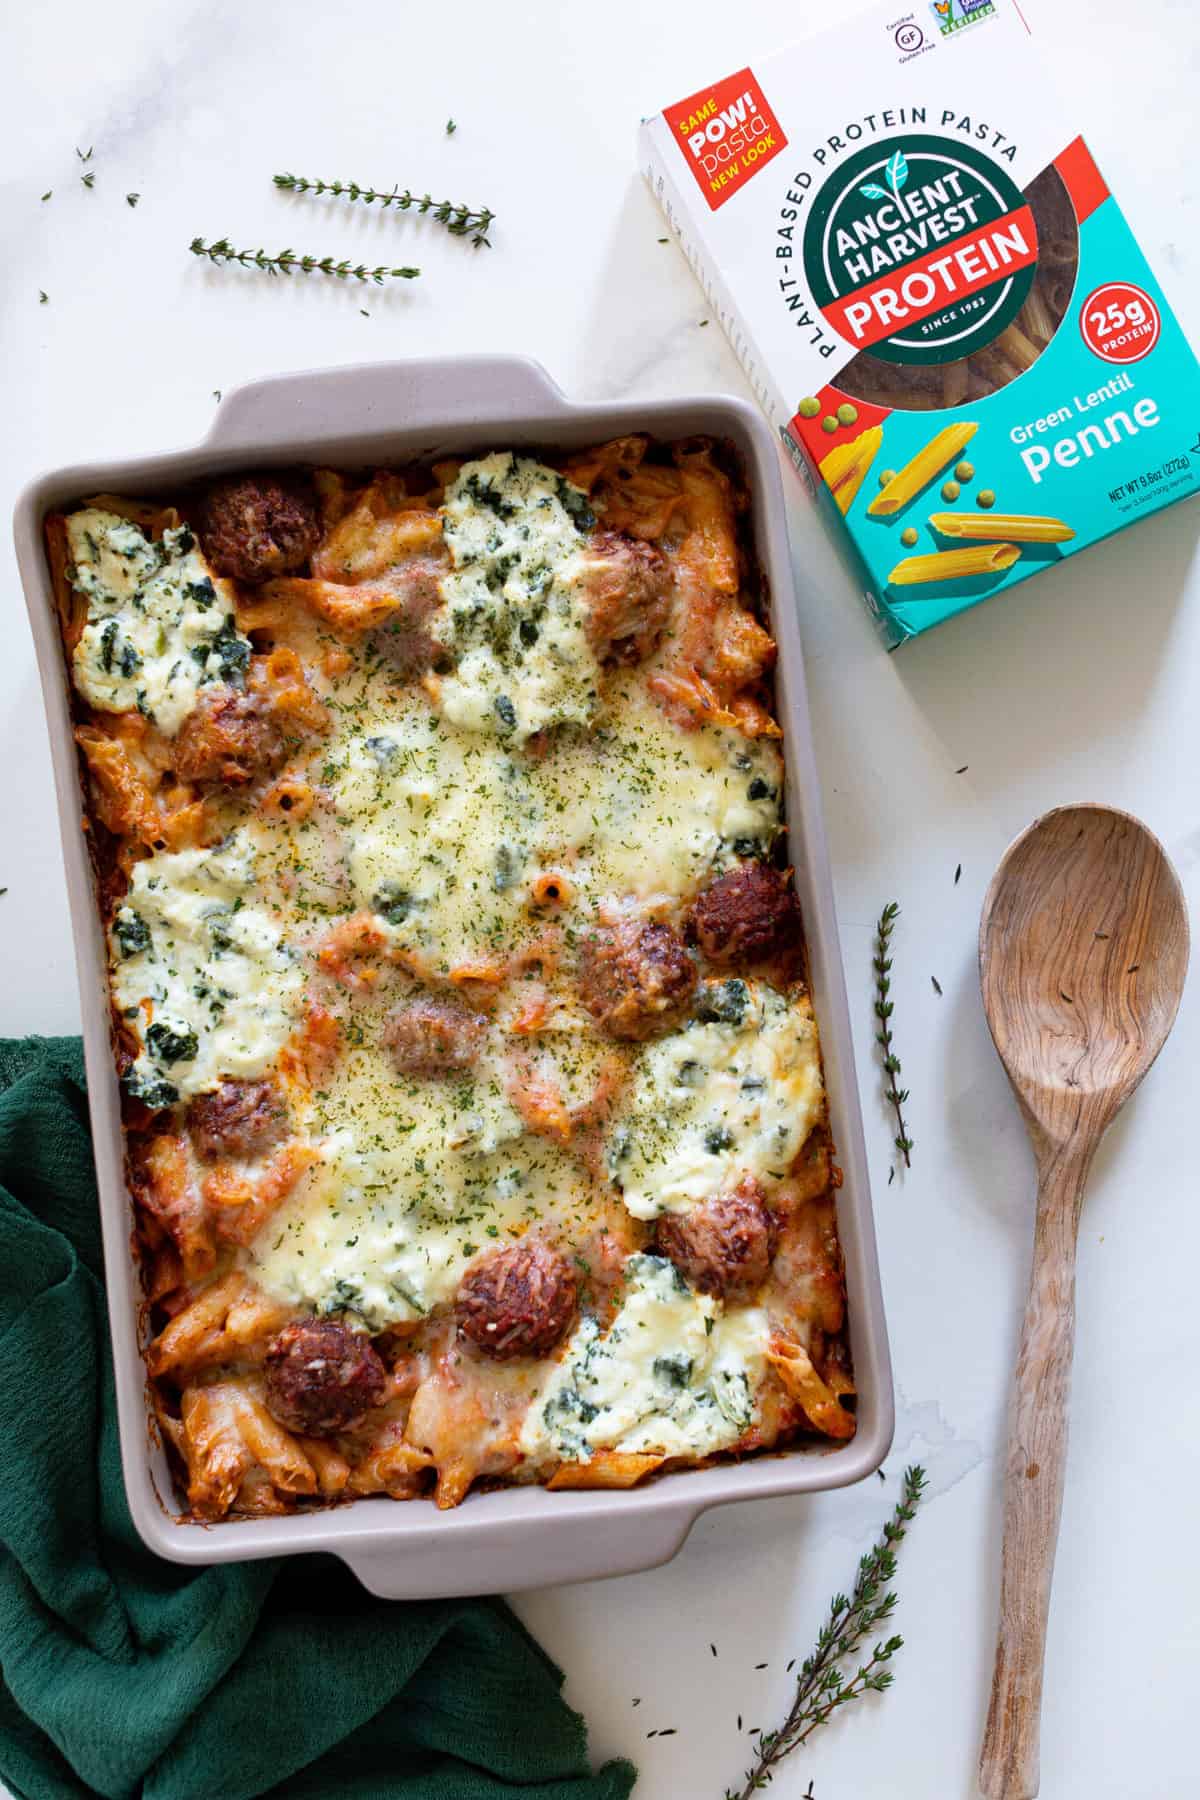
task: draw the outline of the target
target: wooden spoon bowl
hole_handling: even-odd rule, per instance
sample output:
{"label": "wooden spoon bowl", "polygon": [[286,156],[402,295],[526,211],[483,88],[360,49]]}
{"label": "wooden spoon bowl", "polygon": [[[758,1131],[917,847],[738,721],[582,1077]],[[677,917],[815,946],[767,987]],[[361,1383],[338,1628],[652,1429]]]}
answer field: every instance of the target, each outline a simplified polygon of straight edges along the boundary
{"label": "wooden spoon bowl", "polygon": [[1040,1718],[1046,1629],[1065,1468],[1078,1222],[1086,1178],[1102,1134],[1154,1062],[1174,1022],[1187,973],[1190,937],[1180,880],[1156,838],[1132,815],[1092,804],[1055,809],[1038,820],[1008,848],[985,898],[979,931],[982,999],[992,1037],[1023,1111],[1037,1162],[1038,1193],[1033,1266],[1013,1393],[1006,1467],[1000,1621],[991,1696],[980,1767],[980,1791],[991,1800],[1031,1800],[1038,1794]]}

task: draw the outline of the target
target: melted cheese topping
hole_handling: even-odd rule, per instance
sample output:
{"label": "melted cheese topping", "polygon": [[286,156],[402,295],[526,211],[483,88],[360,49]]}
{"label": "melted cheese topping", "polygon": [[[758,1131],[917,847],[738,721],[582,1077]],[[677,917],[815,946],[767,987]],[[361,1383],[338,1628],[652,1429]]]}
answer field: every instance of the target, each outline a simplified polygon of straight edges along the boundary
{"label": "melted cheese topping", "polygon": [[442,641],[456,658],[455,672],[438,683],[438,710],[454,724],[520,743],[534,733],[563,723],[590,724],[599,705],[600,669],[586,634],[576,554],[585,542],[579,526],[593,523],[585,494],[546,466],[507,451],[465,464],[445,495],[442,524],[453,570],[442,582],[448,609],[440,627]]}
{"label": "melted cheese topping", "polygon": [[[616,1066],[633,1061],[638,1094],[647,1053],[606,1041],[575,992],[574,945],[607,903],[672,913],[725,867],[770,848],[780,828],[783,772],[778,743],[715,725],[684,732],[656,704],[639,669],[600,674],[584,633],[579,555],[590,520],[583,495],[544,466],[503,452],[465,466],[446,495],[445,643],[457,666],[433,694],[389,661],[387,629],[359,638],[347,667],[343,644],[313,615],[289,619],[286,632],[330,714],[330,730],[288,765],[312,784],[317,803],[298,817],[230,795],[212,801],[231,833],[219,850],[158,854],[140,863],[112,929],[113,997],[142,1043],[131,1084],[156,1104],[213,1089],[221,1078],[268,1074],[309,999],[332,1009],[340,1024],[339,1052],[308,1102],[290,1092],[294,1130],[321,1153],[240,1259],[269,1294],[292,1305],[358,1318],[373,1332],[447,1307],[472,1259],[535,1228],[578,1248],[611,1222],[637,1241],[604,1174],[552,1139],[531,1133],[514,1104],[516,1090],[541,1082],[567,1106],[586,1110]],[[503,960],[545,933],[549,919],[561,928],[561,973],[537,979],[545,1009],[532,1036],[511,1031],[528,994],[517,979],[503,984],[472,1069],[439,1079],[399,1074],[384,1038],[390,1013],[431,989],[406,971],[407,952],[433,986],[461,965]],[[609,1384],[662,1381],[619,1348],[628,1327],[642,1344],[676,1329],[706,1339],[695,1355],[696,1381],[663,1414],[679,1437],[709,1447],[737,1436],[713,1386],[718,1345],[735,1343],[737,1313],[680,1292],[644,1257],[620,1332],[608,1334],[599,1364]],[[182,532],[167,534],[167,553],[111,514],[99,532],[94,509],[70,521],[82,576],[121,597],[117,626],[141,630],[137,593],[160,609],[191,580],[196,553]],[[402,958],[376,958],[369,990],[340,988],[317,961],[328,933],[361,909],[373,914]],[[608,1404],[624,1432],[648,1409],[614,1389]],[[194,656],[165,683],[182,706],[181,681],[210,678]],[[547,873],[560,882],[552,911],[533,903]],[[220,586],[212,622],[228,619]],[[515,723],[494,702],[511,699]]]}
{"label": "melted cheese topping", "polygon": [[228,585],[213,577],[188,526],[166,531],[158,542],[147,538],[135,523],[99,508],[87,508],[68,517],[67,532],[73,565],[72,584],[88,601],[88,618],[72,657],[75,686],[94,709],[112,712],[138,710],[167,735],[174,735],[195,705],[200,687],[217,682],[240,682],[252,651],[248,640],[237,631]]}
{"label": "melted cheese topping", "polygon": [[238,831],[219,849],[157,854],[135,865],[128,897],[116,913],[110,933],[113,997],[142,1046],[126,1082],[132,1091],[157,1106],[215,1088],[222,1076],[255,1077],[271,1068],[291,1031],[304,975],[297,956],[285,948],[280,931],[264,909],[246,902],[255,889],[255,861],[244,835]]}
{"label": "melted cheese topping", "polygon": [[732,980],[710,986],[700,1004],[705,1017],[647,1047],[640,1056],[629,1096],[608,1141],[608,1167],[631,1215],[649,1220],[665,1212],[685,1212],[749,1171],[768,1187],[785,1176],[816,1122],[824,1094],[816,1025],[808,999],[783,995],[761,985]]}
{"label": "melted cheese topping", "polygon": [[578,1165],[560,1146],[528,1134],[507,1097],[502,1033],[491,1030],[475,1067],[458,1077],[402,1077],[378,1050],[379,1012],[359,1013],[365,1043],[343,1054],[315,1099],[307,1129],[324,1146],[324,1161],[292,1195],[253,1245],[247,1261],[257,1280],[274,1295],[321,1312],[353,1312],[375,1332],[391,1322],[413,1320],[452,1300],[467,1264],[483,1250],[513,1241],[532,1223],[549,1223],[570,1235],[578,1232],[585,1203]]}
{"label": "melted cheese topping", "polygon": [[560,915],[585,924],[602,898],[634,896],[649,903],[684,898],[738,857],[767,849],[779,829],[782,768],[777,744],[716,726],[685,733],[674,727],[635,679],[625,676],[608,693],[604,719],[589,733],[559,733],[540,758],[511,752],[495,737],[457,728],[430,711],[421,696],[387,697],[386,712],[346,740],[333,783],[337,814],[349,837],[349,869],[356,899],[395,928],[398,943],[432,957],[443,972],[470,958],[505,948],[536,927],[529,910],[532,885],[546,870],[564,872],[571,897]]}
{"label": "melted cheese topping", "polygon": [[766,1312],[755,1306],[726,1307],[707,1295],[693,1293],[669,1261],[648,1254],[630,1259],[625,1300],[607,1333],[592,1318],[583,1319],[525,1419],[520,1448],[532,1460],[588,1460],[596,1448],[696,1457],[731,1447],[755,1422],[755,1395],[763,1377],[768,1331]]}

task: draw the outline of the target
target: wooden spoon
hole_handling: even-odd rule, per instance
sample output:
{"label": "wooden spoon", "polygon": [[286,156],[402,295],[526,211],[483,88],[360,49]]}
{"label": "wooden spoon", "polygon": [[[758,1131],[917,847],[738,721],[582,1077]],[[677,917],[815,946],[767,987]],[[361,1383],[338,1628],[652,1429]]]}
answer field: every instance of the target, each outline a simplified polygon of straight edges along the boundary
{"label": "wooden spoon", "polygon": [[1022,1109],[1037,1161],[1038,1192],[1033,1263],[1009,1422],[999,1629],[990,1703],[980,1763],[980,1791],[991,1800],[1031,1800],[1039,1792],[1039,1739],[1045,1639],[1064,1478],[1073,1338],[1076,1241],[1084,1185],[1102,1134],[1155,1060],[1174,1022],[1187,971],[1190,935],[1180,882],[1159,842],[1136,818],[1108,807],[1084,805],[1056,809],[1035,822],[1007,851],[986,894],[979,933],[982,997],[992,1037]]}

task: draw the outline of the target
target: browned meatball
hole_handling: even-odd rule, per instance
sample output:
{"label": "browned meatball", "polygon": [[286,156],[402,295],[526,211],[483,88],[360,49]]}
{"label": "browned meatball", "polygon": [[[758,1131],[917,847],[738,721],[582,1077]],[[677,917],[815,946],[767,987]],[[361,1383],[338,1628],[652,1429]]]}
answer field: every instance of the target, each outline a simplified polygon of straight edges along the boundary
{"label": "browned meatball", "polygon": [[276,1419],[290,1430],[314,1437],[329,1436],[356,1425],[367,1410],[380,1403],[386,1390],[387,1370],[366,1334],[333,1321],[311,1320],[289,1324],[274,1338],[265,1355],[266,1404]]}
{"label": "browned meatball", "polygon": [[478,1055],[487,1022],[483,1017],[451,1002],[422,997],[392,1012],[384,1028],[383,1038],[401,1075],[435,1077],[459,1072],[472,1066]]}
{"label": "browned meatball", "polygon": [[238,1080],[226,1078],[215,1091],[197,1096],[189,1106],[186,1120],[192,1143],[198,1155],[207,1160],[256,1157],[279,1141],[288,1127],[287,1113],[279,1092],[269,1080]]}
{"label": "browned meatball", "polygon": [[719,965],[759,961],[794,942],[800,930],[800,915],[795,893],[785,874],[759,861],[742,864],[714,881],[696,900],[691,917],[697,942],[708,960]]}
{"label": "browned meatball", "polygon": [[319,527],[314,501],[305,487],[298,482],[270,475],[261,475],[217,483],[206,494],[199,527],[205,554],[217,573],[251,585],[276,576],[294,573],[304,565],[318,541]]}
{"label": "browned meatball", "polygon": [[547,1356],[566,1332],[576,1309],[577,1290],[574,1272],[562,1254],[539,1240],[527,1240],[487,1255],[466,1272],[458,1291],[459,1334],[498,1361],[520,1356]]}
{"label": "browned meatball", "polygon": [[754,1176],[744,1175],[736,1187],[699,1204],[687,1213],[665,1215],[658,1220],[656,1231],[657,1250],[671,1260],[693,1287],[720,1297],[757,1290],[768,1275],[778,1239],[778,1222],[767,1205],[764,1190]]}
{"label": "browned meatball", "polygon": [[221,686],[203,694],[175,737],[175,770],[183,780],[242,787],[279,766],[286,754],[286,745],[276,722],[255,695]]}
{"label": "browned meatball", "polygon": [[630,921],[602,929],[584,941],[580,954],[579,979],[582,1000],[604,1030],[619,1040],[643,1040],[671,1027],[686,1009],[696,985],[697,971],[678,932],[663,924]]}
{"label": "browned meatball", "polygon": [[381,659],[405,676],[420,674],[438,665],[447,653],[433,635],[433,619],[443,606],[442,580],[447,570],[446,561],[429,556],[413,558],[390,569],[382,579],[388,589],[403,599],[402,609],[385,620],[372,635],[370,642]]}
{"label": "browned meatball", "polygon": [[602,660],[636,662],[650,654],[662,635],[669,606],[672,578],[670,564],[654,545],[626,537],[616,531],[598,531],[592,536],[584,554],[582,593],[587,617],[586,630],[593,649]]}

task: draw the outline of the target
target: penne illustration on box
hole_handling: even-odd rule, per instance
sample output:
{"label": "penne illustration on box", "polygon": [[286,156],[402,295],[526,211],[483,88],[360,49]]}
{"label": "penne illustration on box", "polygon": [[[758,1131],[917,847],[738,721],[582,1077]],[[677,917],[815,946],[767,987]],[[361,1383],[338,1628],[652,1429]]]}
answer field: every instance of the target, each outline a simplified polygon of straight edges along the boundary
{"label": "penne illustration on box", "polygon": [[877,10],[704,88],[642,124],[641,165],[795,466],[848,532],[861,569],[866,599],[890,648],[1200,488],[1200,369],[1128,225],[1075,126],[1044,82],[1040,60],[1015,0],[943,0],[904,14]]}

